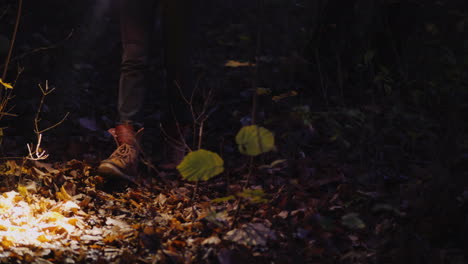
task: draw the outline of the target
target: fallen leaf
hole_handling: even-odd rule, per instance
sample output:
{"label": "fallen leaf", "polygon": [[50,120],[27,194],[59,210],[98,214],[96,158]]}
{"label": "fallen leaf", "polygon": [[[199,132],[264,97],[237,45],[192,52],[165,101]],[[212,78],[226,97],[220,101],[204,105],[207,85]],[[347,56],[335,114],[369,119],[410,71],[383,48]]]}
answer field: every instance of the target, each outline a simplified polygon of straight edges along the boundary
{"label": "fallen leaf", "polygon": [[212,236],[207,238],[203,240],[201,244],[204,245],[211,245],[209,244],[215,245],[219,245],[217,244],[221,243],[221,239],[218,236],[214,235]]}
{"label": "fallen leaf", "polygon": [[350,213],[343,216],[342,215],[341,221],[343,225],[351,229],[362,229],[366,227],[365,223],[360,219],[358,214],[356,213]]}
{"label": "fallen leaf", "polygon": [[63,187],[61,187],[59,192],[56,193],[56,196],[58,200],[60,200],[67,201],[72,199],[72,198],[67,192],[64,187],[64,185],[61,186]]}
{"label": "fallen leaf", "polygon": [[233,242],[247,246],[266,246],[269,239],[276,239],[276,235],[274,231],[271,230],[262,223],[251,223],[244,225],[240,228],[232,230],[226,233],[223,239],[229,240]]}
{"label": "fallen leaf", "polygon": [[0,84],[3,85],[4,88],[9,89],[13,89],[13,86],[9,83],[4,82],[0,77]]}
{"label": "fallen leaf", "polygon": [[232,60],[228,60],[224,65],[224,66],[229,67],[246,67],[255,66],[255,64],[253,63],[247,62],[243,62]]}
{"label": "fallen leaf", "polygon": [[272,99],[273,101],[277,102],[286,98],[291,97],[297,96],[299,94],[295,91],[291,91],[284,93],[277,96],[273,96]]}

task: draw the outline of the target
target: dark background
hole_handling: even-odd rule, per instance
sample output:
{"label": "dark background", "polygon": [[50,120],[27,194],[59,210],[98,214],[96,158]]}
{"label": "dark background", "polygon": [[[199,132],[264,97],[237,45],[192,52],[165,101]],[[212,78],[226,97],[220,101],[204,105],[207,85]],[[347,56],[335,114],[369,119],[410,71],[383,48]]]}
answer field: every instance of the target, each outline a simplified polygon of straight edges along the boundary
{"label": "dark background", "polygon": [[[467,127],[468,97],[467,55],[468,49],[468,17],[467,2],[462,0],[380,0],[312,0],[304,1],[282,0],[260,1],[244,0],[228,1],[200,0],[192,4],[191,26],[186,32],[190,37],[191,54],[186,59],[198,80],[200,88],[199,103],[207,99],[202,95],[211,90],[215,94],[209,109],[213,112],[206,126],[204,145],[215,150],[221,148],[234,160],[236,155],[233,137],[241,125],[249,122],[251,107],[252,82],[271,91],[269,95],[258,95],[257,122],[274,131],[279,149],[276,155],[290,159],[290,170],[286,178],[297,179],[307,185],[315,180],[303,168],[333,168],[344,172],[348,179],[343,188],[382,192],[382,198],[407,214],[405,218],[395,220],[394,228],[372,245],[377,249],[377,263],[463,263],[463,251],[467,252],[467,181],[468,147]],[[12,61],[5,81],[11,82],[16,78],[18,66],[25,67],[15,86],[12,112],[19,115],[15,118],[4,118],[0,127],[5,127],[2,148],[4,157],[26,155],[25,143],[34,141],[33,118],[41,95],[37,85],[46,81],[57,90],[47,98],[40,125],[47,127],[58,121],[68,111],[70,115],[64,123],[44,135],[44,146],[56,162],[79,158],[95,165],[113,150],[112,140],[105,131],[112,126],[116,115],[115,107],[120,56],[118,17],[115,1],[68,1],[25,1]],[[160,157],[159,122],[165,113],[163,91],[164,73],[162,24],[156,21],[152,81],[145,106],[145,149],[156,163]],[[17,0],[0,2],[0,37],[10,39],[15,19]],[[257,71],[252,67],[229,68],[223,65],[229,60],[257,63]],[[301,191],[313,196],[313,191],[304,187]],[[2,64],[6,50],[0,46]],[[372,214],[364,205],[360,212]],[[312,220],[304,216],[303,225]],[[273,101],[274,96],[286,97]]]}

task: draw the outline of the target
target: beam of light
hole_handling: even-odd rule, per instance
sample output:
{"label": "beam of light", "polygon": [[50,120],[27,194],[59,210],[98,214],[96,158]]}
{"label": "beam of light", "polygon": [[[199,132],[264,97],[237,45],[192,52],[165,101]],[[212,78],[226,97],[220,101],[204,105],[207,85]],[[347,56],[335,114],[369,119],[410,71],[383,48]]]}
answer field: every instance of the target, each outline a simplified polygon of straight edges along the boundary
{"label": "beam of light", "polygon": [[43,254],[47,254],[48,250],[60,249],[65,244],[71,244],[72,241],[79,241],[81,236],[83,236],[87,226],[79,212],[80,207],[72,201],[57,201],[32,194],[21,194],[15,191],[10,191],[0,195],[0,257],[8,257],[11,252],[21,254],[25,248],[38,248],[42,249]]}

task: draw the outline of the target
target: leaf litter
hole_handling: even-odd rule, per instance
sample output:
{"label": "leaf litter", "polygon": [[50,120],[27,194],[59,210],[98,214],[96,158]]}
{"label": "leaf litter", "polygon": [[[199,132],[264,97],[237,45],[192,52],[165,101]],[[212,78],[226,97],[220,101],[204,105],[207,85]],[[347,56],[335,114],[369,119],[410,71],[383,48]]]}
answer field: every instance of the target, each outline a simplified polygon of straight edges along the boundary
{"label": "leaf litter", "polygon": [[[18,185],[0,186],[2,193],[0,197],[0,262],[17,263],[100,263],[104,262],[143,263],[180,263],[205,262],[214,259],[228,260],[228,256],[236,256],[235,251],[248,249],[249,253],[243,254],[244,258],[252,260],[256,258],[272,259],[276,256],[270,248],[280,247],[286,243],[288,238],[287,223],[298,226],[293,228],[304,233],[303,239],[309,239],[310,232],[298,217],[310,217],[304,214],[314,212],[305,204],[298,204],[297,212],[287,210],[279,201],[286,194],[284,186],[274,186],[264,189],[259,185],[243,191],[238,183],[230,185],[232,199],[222,199],[217,186],[225,179],[216,179],[200,184],[202,196],[195,200],[191,197],[194,185],[177,178],[168,186],[159,186],[153,183],[137,186],[127,186],[122,190],[106,190],[103,177],[94,174],[93,167],[81,161],[72,160],[67,162],[51,164],[32,161],[21,164],[11,161],[4,163],[1,177],[16,179]],[[234,253],[225,254],[225,248]]]}

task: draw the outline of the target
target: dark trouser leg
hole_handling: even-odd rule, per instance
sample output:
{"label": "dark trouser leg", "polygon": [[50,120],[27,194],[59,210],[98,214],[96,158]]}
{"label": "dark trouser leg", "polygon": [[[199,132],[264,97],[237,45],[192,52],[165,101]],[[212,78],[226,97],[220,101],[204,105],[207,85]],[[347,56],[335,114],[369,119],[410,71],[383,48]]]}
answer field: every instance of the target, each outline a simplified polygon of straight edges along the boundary
{"label": "dark trouser leg", "polygon": [[146,75],[148,71],[149,51],[149,45],[150,35],[153,29],[155,14],[156,0],[121,0],[120,4],[120,8],[122,51],[122,58],[119,88],[118,103],[119,121],[123,123],[129,122],[138,121],[138,114],[140,114],[147,82]]}

